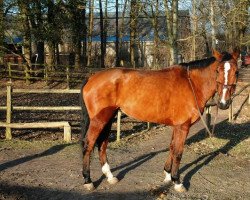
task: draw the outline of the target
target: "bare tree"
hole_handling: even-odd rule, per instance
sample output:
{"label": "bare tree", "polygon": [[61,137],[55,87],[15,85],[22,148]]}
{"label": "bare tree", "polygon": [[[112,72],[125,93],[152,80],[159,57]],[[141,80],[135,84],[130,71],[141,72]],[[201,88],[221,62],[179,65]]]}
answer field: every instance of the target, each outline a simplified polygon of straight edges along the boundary
{"label": "bare tree", "polygon": [[89,67],[91,64],[92,48],[92,37],[93,33],[94,17],[94,2],[96,1],[92,0],[89,0],[89,23],[88,27],[89,25],[88,34],[88,46],[87,50],[88,48],[87,57],[87,66]]}
{"label": "bare tree", "polygon": [[191,59],[194,60],[196,59],[196,43],[197,27],[197,2],[196,0],[192,0],[192,46],[191,55]]}
{"label": "bare tree", "polygon": [[20,14],[22,26],[23,40],[23,56],[27,64],[26,67],[29,69],[31,69],[31,29],[29,19],[30,14],[29,9],[29,5],[28,1],[20,0],[18,2],[18,4],[20,9],[21,15]]}
{"label": "bare tree", "polygon": [[212,46],[213,49],[216,49],[216,31],[215,33],[216,28],[215,19],[215,13],[214,8],[215,10],[215,5],[216,1],[214,0],[210,0],[210,16],[211,30]]}
{"label": "bare tree", "polygon": [[100,67],[103,68],[105,67],[105,41],[106,40],[104,31],[103,12],[102,4],[102,0],[99,0],[100,16],[100,28],[101,44],[101,62]]}
{"label": "bare tree", "polygon": [[4,13],[3,0],[0,0],[0,64],[3,64],[3,58],[4,54],[3,50],[4,38]]}
{"label": "bare tree", "polygon": [[120,62],[119,49],[119,14],[118,10],[119,12],[119,7],[118,0],[116,0],[116,39],[115,44],[116,58],[116,62],[115,60],[116,64],[116,67],[119,67],[120,66]]}
{"label": "bare tree", "polygon": [[170,53],[170,65],[171,65],[178,62],[178,51],[177,40],[178,34],[177,36],[178,22],[178,0],[171,0],[169,3],[169,0],[164,0],[165,13],[166,17],[167,37],[167,43],[169,47]]}
{"label": "bare tree", "polygon": [[138,9],[138,5],[136,0],[131,0],[130,9],[130,62],[132,67],[135,68],[136,66],[136,39],[137,25]]}

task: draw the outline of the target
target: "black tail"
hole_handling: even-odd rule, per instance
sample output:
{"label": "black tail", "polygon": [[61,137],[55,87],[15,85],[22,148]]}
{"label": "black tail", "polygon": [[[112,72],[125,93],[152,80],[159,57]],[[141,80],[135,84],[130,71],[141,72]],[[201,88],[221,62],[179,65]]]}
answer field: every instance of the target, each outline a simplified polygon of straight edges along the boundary
{"label": "black tail", "polygon": [[81,88],[80,95],[80,103],[82,108],[82,112],[81,127],[81,134],[82,132],[80,139],[80,141],[83,141],[85,137],[89,126],[90,120],[88,112],[83,98],[83,88],[86,84],[88,80],[86,80],[88,79],[84,80]]}

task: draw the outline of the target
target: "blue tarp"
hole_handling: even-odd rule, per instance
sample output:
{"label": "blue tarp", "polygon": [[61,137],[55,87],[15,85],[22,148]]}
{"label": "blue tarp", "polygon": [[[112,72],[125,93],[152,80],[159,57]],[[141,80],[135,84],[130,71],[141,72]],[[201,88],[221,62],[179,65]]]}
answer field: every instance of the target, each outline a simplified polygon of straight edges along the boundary
{"label": "blue tarp", "polygon": [[[139,41],[144,41],[144,42],[148,41],[152,41],[154,40],[153,37],[155,36],[151,35],[147,35],[143,37],[141,37],[140,36]],[[116,42],[116,36],[108,36],[106,39],[107,42]],[[92,41],[95,42],[101,42],[101,37],[99,36],[94,36],[93,38],[92,36]],[[130,40],[130,36],[127,35],[122,37],[122,42],[129,42]],[[164,36],[160,36],[160,39],[163,40],[166,38]],[[88,39],[87,40],[88,42]]]}
{"label": "blue tarp", "polygon": [[24,40],[23,39],[22,37],[13,37],[15,38],[6,37],[4,40],[5,43],[10,44],[15,44],[20,43]]}

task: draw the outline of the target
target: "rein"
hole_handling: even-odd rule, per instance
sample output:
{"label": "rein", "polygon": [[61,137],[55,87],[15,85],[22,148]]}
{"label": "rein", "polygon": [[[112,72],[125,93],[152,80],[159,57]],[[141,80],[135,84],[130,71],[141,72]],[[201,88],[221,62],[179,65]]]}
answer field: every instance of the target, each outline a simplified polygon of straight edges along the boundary
{"label": "rein", "polygon": [[196,94],[194,89],[190,75],[190,68],[188,65],[187,71],[189,84],[190,84],[192,91],[195,101],[198,111],[199,116],[202,121],[203,124],[206,130],[209,134],[211,137],[214,133],[215,125],[218,114],[218,106],[216,106],[216,115],[214,119],[212,130],[212,132],[211,132],[206,123],[203,117],[202,118],[202,114],[199,107]]}

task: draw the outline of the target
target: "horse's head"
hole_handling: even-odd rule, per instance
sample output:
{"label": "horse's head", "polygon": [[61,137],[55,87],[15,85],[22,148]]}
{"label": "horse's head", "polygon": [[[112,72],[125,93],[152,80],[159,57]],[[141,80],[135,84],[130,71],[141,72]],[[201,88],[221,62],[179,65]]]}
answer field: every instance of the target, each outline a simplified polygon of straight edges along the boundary
{"label": "horse's head", "polygon": [[216,80],[217,84],[217,92],[219,97],[218,101],[218,105],[220,109],[227,109],[231,103],[231,97],[233,94],[235,90],[237,80],[238,72],[237,60],[239,55],[239,53],[236,49],[232,54],[226,53],[220,54],[220,53],[214,50],[213,54],[217,61],[219,61],[219,64],[217,68],[217,76]]}

